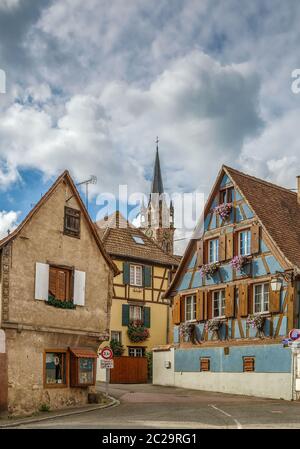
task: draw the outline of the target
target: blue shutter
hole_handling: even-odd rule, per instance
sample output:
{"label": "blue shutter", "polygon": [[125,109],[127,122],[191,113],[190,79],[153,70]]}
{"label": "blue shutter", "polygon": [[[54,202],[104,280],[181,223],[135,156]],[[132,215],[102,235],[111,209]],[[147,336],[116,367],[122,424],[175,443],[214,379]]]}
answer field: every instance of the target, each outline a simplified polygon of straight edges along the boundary
{"label": "blue shutter", "polygon": [[152,267],[150,266],[144,266],[143,269],[143,283],[144,287],[152,287]]}
{"label": "blue shutter", "polygon": [[144,325],[146,328],[150,328],[150,323],[151,325],[150,319],[151,311],[150,307],[144,307]]}
{"label": "blue shutter", "polygon": [[128,326],[129,324],[129,305],[125,304],[123,304],[122,307],[122,326]]}
{"label": "blue shutter", "polygon": [[130,283],[130,264],[126,262],[124,262],[123,265],[123,282],[125,285],[129,285]]}

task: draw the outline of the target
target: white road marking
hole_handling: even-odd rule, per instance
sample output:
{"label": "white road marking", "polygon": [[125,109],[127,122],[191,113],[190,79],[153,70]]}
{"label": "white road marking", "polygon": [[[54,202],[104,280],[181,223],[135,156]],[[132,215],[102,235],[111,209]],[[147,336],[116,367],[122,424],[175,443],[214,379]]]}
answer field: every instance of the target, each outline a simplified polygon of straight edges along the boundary
{"label": "white road marking", "polygon": [[235,423],[237,427],[237,429],[242,429],[242,426],[240,422],[230,415],[230,414],[219,408],[214,405],[209,405],[209,407],[211,407],[216,410],[220,412],[228,417],[230,417]]}

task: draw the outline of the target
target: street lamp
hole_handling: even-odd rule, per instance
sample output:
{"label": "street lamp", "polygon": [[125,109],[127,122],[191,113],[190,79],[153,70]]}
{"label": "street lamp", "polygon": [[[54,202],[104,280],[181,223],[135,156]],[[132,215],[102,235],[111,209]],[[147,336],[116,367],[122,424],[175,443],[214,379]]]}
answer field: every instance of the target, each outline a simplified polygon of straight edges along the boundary
{"label": "street lamp", "polygon": [[271,279],[271,287],[272,291],[277,292],[279,292],[281,290],[282,282],[278,277],[275,277]]}

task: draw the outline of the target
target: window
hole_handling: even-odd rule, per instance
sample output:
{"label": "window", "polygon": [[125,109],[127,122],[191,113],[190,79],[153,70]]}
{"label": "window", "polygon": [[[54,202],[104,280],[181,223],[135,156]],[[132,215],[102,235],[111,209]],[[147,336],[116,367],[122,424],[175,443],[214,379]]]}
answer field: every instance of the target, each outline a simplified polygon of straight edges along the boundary
{"label": "window", "polygon": [[243,371],[246,372],[254,372],[255,370],[255,357],[243,357]]}
{"label": "window", "polygon": [[201,357],[200,360],[200,371],[202,372],[206,372],[210,371],[210,358],[205,358]]}
{"label": "window", "polygon": [[64,234],[65,234],[69,236],[80,238],[80,211],[69,207],[65,207],[64,228]]}
{"label": "window", "polygon": [[95,351],[91,349],[85,348],[87,349],[75,348],[70,348],[71,356],[71,360],[70,381],[72,387],[85,387],[95,385],[96,381],[96,365],[97,355]]}
{"label": "window", "polygon": [[49,271],[49,295],[61,301],[71,301],[71,286],[72,270],[68,269],[50,266]]}
{"label": "window", "polygon": [[211,263],[215,263],[219,261],[219,239],[209,240],[209,247],[208,262]]}
{"label": "window", "polygon": [[44,376],[44,385],[47,387],[66,387],[67,383],[66,378],[67,380],[67,356],[66,351],[49,352],[45,351]]}
{"label": "window", "polygon": [[113,341],[117,341],[115,342],[121,343],[121,332],[117,331],[111,331],[111,340]]}
{"label": "window", "polygon": [[187,321],[191,321],[196,320],[196,296],[194,295],[190,296],[187,296],[185,299],[185,320]]}
{"label": "window", "polygon": [[254,286],[254,292],[253,290],[254,298],[254,313],[260,313],[267,312],[269,309],[269,285],[270,284],[267,283],[263,284],[259,284]]}
{"label": "window", "polygon": [[233,187],[229,187],[229,188],[221,190],[220,193],[220,204],[227,203],[231,203],[233,200]]}
{"label": "window", "polygon": [[251,231],[247,230],[245,231],[241,231],[239,234],[239,255],[246,256],[251,254]]}
{"label": "window", "polygon": [[130,322],[143,321],[143,307],[139,306],[130,306],[129,313],[129,320]]}
{"label": "window", "polygon": [[130,265],[130,285],[142,287],[143,283],[143,271],[142,266],[136,265]]}
{"label": "window", "polygon": [[136,347],[129,347],[128,349],[128,353],[130,357],[143,357],[144,355],[144,348]]}
{"label": "window", "polygon": [[145,242],[144,241],[141,237],[137,236],[133,236],[133,240],[138,244],[145,245]]}
{"label": "window", "polygon": [[225,290],[219,290],[213,292],[213,318],[216,318],[225,316]]}

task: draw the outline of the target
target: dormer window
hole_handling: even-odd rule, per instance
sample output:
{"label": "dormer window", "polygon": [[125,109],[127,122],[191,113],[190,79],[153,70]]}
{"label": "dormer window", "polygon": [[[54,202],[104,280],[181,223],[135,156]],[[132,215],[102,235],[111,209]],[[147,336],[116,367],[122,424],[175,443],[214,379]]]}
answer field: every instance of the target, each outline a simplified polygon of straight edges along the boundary
{"label": "dormer window", "polygon": [[80,238],[80,223],[81,213],[79,210],[68,207],[65,207],[64,226],[64,234],[68,235],[73,237]]}

